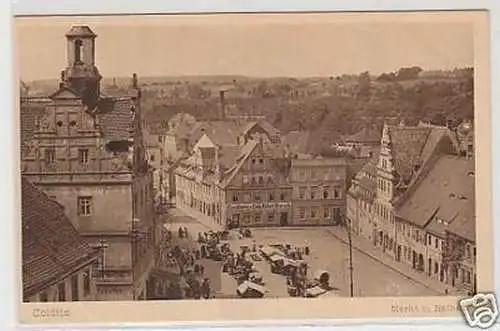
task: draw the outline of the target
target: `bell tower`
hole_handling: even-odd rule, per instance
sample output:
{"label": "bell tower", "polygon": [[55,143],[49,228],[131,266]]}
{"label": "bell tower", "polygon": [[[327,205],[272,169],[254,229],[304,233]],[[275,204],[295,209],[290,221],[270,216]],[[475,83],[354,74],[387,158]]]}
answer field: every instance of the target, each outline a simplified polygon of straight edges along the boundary
{"label": "bell tower", "polygon": [[76,92],[81,96],[84,103],[88,108],[93,109],[97,104],[100,93],[100,82],[102,78],[95,64],[95,40],[97,36],[88,26],[73,26],[66,35],[67,43],[67,66],[61,75],[61,85],[70,88]]}

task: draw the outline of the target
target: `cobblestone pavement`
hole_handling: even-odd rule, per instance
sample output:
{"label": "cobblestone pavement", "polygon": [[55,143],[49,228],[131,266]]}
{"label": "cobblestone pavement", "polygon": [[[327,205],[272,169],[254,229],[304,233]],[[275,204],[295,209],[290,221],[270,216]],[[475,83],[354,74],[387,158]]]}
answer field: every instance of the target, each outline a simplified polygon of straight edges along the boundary
{"label": "cobblestone pavement", "polygon": [[[349,246],[331,234],[328,228],[314,227],[316,228],[260,228],[252,229],[254,238],[234,239],[229,242],[234,251],[238,251],[241,245],[251,246],[254,239],[257,244],[288,244],[301,247],[309,246],[311,250],[310,256],[305,257],[309,265],[309,276],[312,277],[317,270],[324,270],[330,273],[332,286],[337,289],[337,293],[342,296],[350,296],[349,259]],[[439,293],[409,278],[378,261],[353,248],[353,280],[354,296],[428,296],[439,295]],[[264,282],[270,291],[265,297],[287,297],[285,277],[271,273],[269,264],[263,261],[255,263],[257,268],[262,274]],[[180,224],[187,227],[192,236],[196,236],[198,232],[208,231],[211,225],[200,222],[178,210],[172,210],[172,225],[175,232]],[[228,281],[221,282],[230,288],[219,287],[219,292],[225,296],[234,293],[236,285]],[[214,274],[220,272],[221,268],[212,268]],[[216,262],[209,261],[217,266]]]}
{"label": "cobblestone pavement", "polygon": [[[173,235],[173,243],[185,248],[192,250],[197,249],[198,245],[194,239],[202,225],[192,218],[181,215],[172,217],[170,222],[165,224],[168,229],[172,231]],[[201,259],[195,263],[203,265],[206,277],[209,278],[212,287],[212,291],[218,293],[221,291],[221,266],[218,262],[208,259]],[[177,235],[177,231],[180,226],[189,228],[188,229],[189,238],[179,238]],[[208,231],[205,227],[203,231]]]}

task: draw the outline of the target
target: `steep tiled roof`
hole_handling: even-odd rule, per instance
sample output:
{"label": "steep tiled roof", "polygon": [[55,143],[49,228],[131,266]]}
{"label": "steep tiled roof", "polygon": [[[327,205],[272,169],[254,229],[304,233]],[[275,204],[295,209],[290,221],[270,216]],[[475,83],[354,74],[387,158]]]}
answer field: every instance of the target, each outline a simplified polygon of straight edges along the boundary
{"label": "steep tiled roof", "polygon": [[451,233],[463,238],[471,242],[476,242],[476,221],[474,211],[470,208],[464,207],[453,222],[446,230]]}
{"label": "steep tiled roof", "polygon": [[[422,150],[422,161],[425,162],[430,159],[437,149],[441,151],[449,152],[448,151],[440,147],[443,147],[453,149],[454,152],[458,151],[458,142],[455,135],[447,128],[445,127],[432,126],[431,128],[425,144]],[[448,146],[439,146],[446,144]]]}
{"label": "steep tiled roof", "polygon": [[32,138],[36,128],[37,119],[45,113],[45,105],[51,102],[51,99],[37,98],[21,98],[20,113],[20,133],[21,143],[28,141]]}
{"label": "steep tiled roof", "polygon": [[79,235],[65,215],[63,207],[48,197],[25,179],[22,179],[22,263],[23,285],[23,296],[29,296],[46,287],[51,285],[60,278],[73,271],[77,267],[83,264],[89,263],[96,257],[96,253]]}
{"label": "steep tiled roof", "polygon": [[126,97],[121,98],[111,98],[101,99],[96,116],[98,120],[100,129],[103,134],[104,138],[110,141],[113,140],[127,140],[132,138],[134,127],[134,116],[135,114],[133,110],[134,102],[132,98]]}
{"label": "steep tiled roof", "polygon": [[240,150],[240,146],[223,146],[219,152],[219,161],[222,167],[226,169],[229,169],[234,163],[239,154]]}
{"label": "steep tiled roof", "polygon": [[271,136],[275,135],[279,135],[280,132],[268,122],[264,120],[259,120],[261,121],[251,121],[246,123],[241,126],[240,131],[241,129],[241,134],[245,134],[257,125],[259,126]]}
{"label": "steep tiled roof", "polygon": [[265,120],[260,120],[258,123],[259,125],[271,135],[279,135],[280,133],[280,131],[272,125],[272,124]]}
{"label": "steep tiled roof", "polygon": [[431,169],[421,181],[415,184],[410,194],[398,209],[398,216],[418,226],[423,227],[429,224],[433,217],[441,218],[451,224],[446,230],[454,231],[456,222],[468,225],[461,228],[459,227],[455,230],[465,236],[474,237],[475,233],[474,227],[475,217],[475,191],[474,168],[474,160],[462,158],[450,155],[443,155],[435,160]]}
{"label": "steep tiled roof", "polygon": [[224,174],[224,178],[222,186],[227,186],[238,172],[242,166],[257,146],[258,142],[251,139],[249,142],[240,148],[238,155],[234,161],[233,166]]}
{"label": "steep tiled roof", "polygon": [[430,128],[398,126],[389,126],[388,128],[391,141],[391,149],[393,162],[396,173],[401,177],[404,182],[409,182],[411,179],[416,165],[420,166],[422,163],[422,151],[424,147],[431,129]]}
{"label": "steep tiled roof", "polygon": [[225,145],[237,145],[237,138],[240,132],[240,125],[235,121],[208,121],[204,122],[198,122],[190,133],[190,139],[193,144],[197,142],[203,135],[205,133],[215,144],[220,146]]}

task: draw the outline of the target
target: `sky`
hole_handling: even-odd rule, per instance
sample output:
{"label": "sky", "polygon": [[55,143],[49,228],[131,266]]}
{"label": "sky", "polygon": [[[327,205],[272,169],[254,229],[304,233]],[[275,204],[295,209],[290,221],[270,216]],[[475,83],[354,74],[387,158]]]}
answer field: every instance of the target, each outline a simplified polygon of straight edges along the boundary
{"label": "sky", "polygon": [[296,15],[221,15],[93,17],[64,17],[16,18],[14,24],[14,48],[17,68],[20,78],[27,81],[39,79],[57,79],[61,70],[66,66],[66,45],[65,34],[72,25],[88,25],[98,36],[96,40],[96,63],[103,77],[126,77],[135,72],[140,76],[242,75],[264,77],[280,76],[293,77],[332,76],[344,74],[355,74],[366,71],[376,74],[393,71],[405,66],[419,66],[430,70],[474,66],[474,27],[470,18],[466,16],[454,16],[409,14],[349,15]]}

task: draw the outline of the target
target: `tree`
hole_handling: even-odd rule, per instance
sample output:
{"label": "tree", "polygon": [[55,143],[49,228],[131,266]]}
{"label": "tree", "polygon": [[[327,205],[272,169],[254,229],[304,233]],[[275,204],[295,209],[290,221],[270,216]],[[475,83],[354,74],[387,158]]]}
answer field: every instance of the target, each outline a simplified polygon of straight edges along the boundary
{"label": "tree", "polygon": [[422,68],[418,67],[419,66],[415,66],[413,67],[404,67],[399,69],[396,75],[397,79],[400,80],[409,80],[418,78],[419,74],[423,71]]}
{"label": "tree", "polygon": [[369,97],[371,94],[371,79],[370,75],[368,71],[361,73],[358,78],[359,89],[358,90],[358,97],[365,98]]}

